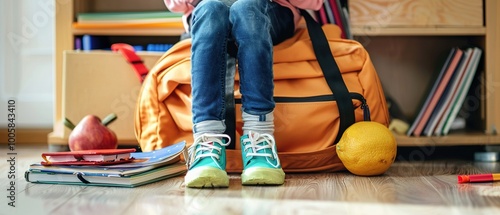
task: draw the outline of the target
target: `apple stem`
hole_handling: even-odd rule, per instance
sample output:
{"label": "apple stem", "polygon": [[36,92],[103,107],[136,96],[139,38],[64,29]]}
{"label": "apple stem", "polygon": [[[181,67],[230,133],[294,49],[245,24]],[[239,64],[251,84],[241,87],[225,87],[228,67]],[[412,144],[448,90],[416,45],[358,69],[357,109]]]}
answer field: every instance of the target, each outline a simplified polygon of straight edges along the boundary
{"label": "apple stem", "polygon": [[105,126],[109,125],[110,123],[117,119],[117,115],[113,113],[111,114],[110,114],[107,116],[102,120],[102,124]]}
{"label": "apple stem", "polygon": [[72,130],[75,128],[74,122],[73,124],[69,119],[66,118],[65,117],[63,122],[66,127]]}

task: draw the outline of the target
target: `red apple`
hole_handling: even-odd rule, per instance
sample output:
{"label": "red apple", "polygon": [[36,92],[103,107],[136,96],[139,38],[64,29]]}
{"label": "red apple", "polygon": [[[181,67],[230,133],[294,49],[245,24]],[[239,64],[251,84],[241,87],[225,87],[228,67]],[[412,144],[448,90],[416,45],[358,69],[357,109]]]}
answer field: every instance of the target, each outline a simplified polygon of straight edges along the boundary
{"label": "red apple", "polygon": [[112,114],[108,116],[101,122],[100,118],[94,115],[87,115],[79,122],[77,126],[74,126],[70,121],[66,119],[65,124],[68,128],[74,127],[69,137],[69,147],[71,151],[83,150],[106,149],[116,149],[118,145],[117,138],[115,132],[108,128],[107,125],[116,119],[116,114]]}

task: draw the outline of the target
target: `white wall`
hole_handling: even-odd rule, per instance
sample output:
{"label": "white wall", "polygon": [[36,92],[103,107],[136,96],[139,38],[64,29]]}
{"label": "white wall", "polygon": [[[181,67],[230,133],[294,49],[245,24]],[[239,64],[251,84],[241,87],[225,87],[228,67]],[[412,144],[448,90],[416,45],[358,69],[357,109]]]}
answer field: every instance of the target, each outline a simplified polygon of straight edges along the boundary
{"label": "white wall", "polygon": [[54,19],[55,9],[54,4],[55,0],[0,0],[0,118],[0,127],[7,127],[7,103],[9,99],[14,99],[16,103],[16,126],[19,128],[51,128],[53,119],[53,107],[54,95],[53,76],[54,32]]}

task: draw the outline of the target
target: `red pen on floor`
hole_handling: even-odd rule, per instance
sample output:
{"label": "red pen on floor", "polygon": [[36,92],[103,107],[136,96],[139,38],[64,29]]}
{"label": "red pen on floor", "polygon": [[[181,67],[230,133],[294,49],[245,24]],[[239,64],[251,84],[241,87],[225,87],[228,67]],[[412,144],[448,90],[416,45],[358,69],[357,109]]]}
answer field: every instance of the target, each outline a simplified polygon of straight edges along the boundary
{"label": "red pen on floor", "polygon": [[480,182],[487,182],[500,181],[500,173],[494,173],[492,174],[483,174],[465,175],[458,175],[458,183]]}

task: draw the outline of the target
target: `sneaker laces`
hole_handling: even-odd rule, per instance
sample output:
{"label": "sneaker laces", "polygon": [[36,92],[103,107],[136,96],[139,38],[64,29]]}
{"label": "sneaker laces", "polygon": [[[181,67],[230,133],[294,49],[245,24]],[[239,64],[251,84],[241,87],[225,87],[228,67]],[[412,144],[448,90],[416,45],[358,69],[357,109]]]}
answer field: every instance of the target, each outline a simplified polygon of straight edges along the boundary
{"label": "sneaker laces", "polygon": [[[271,135],[266,133],[262,134],[255,132],[250,131],[248,134],[248,139],[244,139],[242,144],[246,147],[244,149],[245,151],[251,148],[251,152],[246,153],[247,157],[251,156],[262,157],[268,157],[272,159],[277,159],[279,163],[279,158],[276,150],[274,137]],[[265,149],[271,149],[271,153],[265,152]],[[258,144],[263,143],[262,146]]]}
{"label": "sneaker laces", "polygon": [[[212,143],[216,142],[223,146],[227,146],[230,144],[231,140],[230,136],[223,134],[203,134],[196,138],[193,144],[189,147],[188,152],[187,161],[187,165],[190,166],[195,160],[207,157],[214,157],[217,159],[219,159],[222,147],[217,146]],[[227,143],[223,143],[222,138],[226,138],[228,139]],[[214,150],[218,151],[215,153],[212,151]]]}

